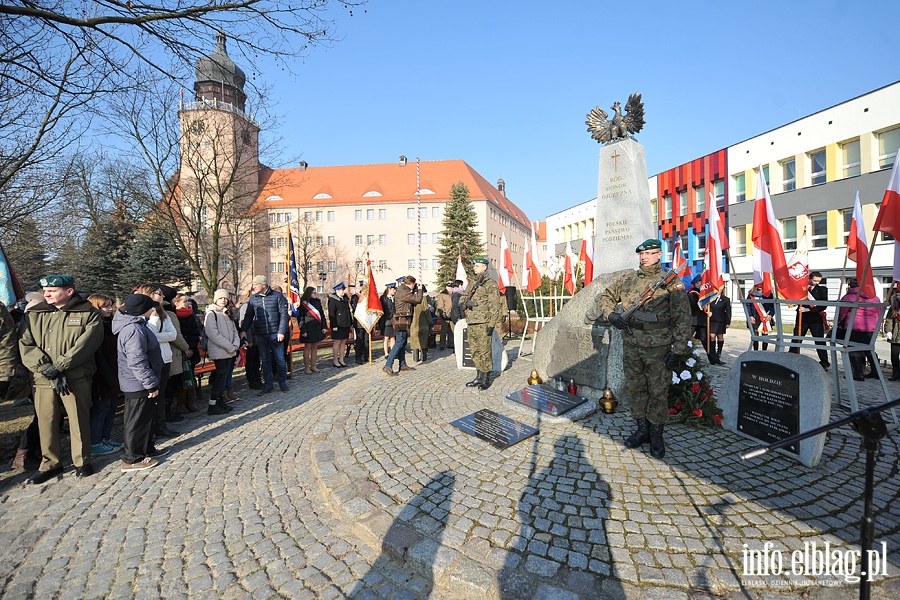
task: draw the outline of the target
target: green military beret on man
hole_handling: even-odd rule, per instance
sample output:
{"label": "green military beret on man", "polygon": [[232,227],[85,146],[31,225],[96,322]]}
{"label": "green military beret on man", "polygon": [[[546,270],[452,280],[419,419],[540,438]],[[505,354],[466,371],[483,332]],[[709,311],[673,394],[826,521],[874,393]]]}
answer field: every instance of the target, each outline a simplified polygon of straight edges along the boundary
{"label": "green military beret on man", "polygon": [[75,280],[74,276],[63,274],[52,274],[41,278],[38,282],[38,287],[75,287]]}
{"label": "green military beret on man", "polygon": [[489,260],[485,257],[476,257],[478,258],[474,258],[472,262],[476,264],[490,265]]}
{"label": "green military beret on man", "polygon": [[654,250],[661,250],[662,246],[662,241],[658,239],[648,239],[638,245],[635,251],[637,253]]}

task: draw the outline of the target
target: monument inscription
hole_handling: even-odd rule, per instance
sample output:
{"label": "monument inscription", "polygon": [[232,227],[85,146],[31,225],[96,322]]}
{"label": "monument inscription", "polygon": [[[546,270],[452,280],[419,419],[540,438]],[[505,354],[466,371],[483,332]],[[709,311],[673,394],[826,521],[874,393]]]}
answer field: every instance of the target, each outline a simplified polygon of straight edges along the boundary
{"label": "monument inscription", "polygon": [[556,416],[562,415],[587,401],[587,398],[581,397],[543,385],[535,384],[509,394],[506,397],[514,401],[538,410],[542,412]]}
{"label": "monument inscription", "polygon": [[525,424],[521,422],[487,409],[483,409],[451,422],[451,424],[466,433],[488,442],[498,449],[505,449],[537,433],[538,429]]}
{"label": "monument inscription", "polygon": [[609,351],[609,342],[608,327],[598,327],[575,326],[560,324],[557,334],[553,340],[547,372],[548,378],[562,378],[567,384],[570,379],[580,385],[588,385],[602,390],[606,385],[605,377],[607,356]]}
{"label": "monument inscription", "polygon": [[[770,362],[754,361],[743,361],[741,367],[737,422],[737,430],[767,443],[783,440],[800,432],[800,389],[798,372]],[[798,443],[784,448],[789,451],[799,455]]]}

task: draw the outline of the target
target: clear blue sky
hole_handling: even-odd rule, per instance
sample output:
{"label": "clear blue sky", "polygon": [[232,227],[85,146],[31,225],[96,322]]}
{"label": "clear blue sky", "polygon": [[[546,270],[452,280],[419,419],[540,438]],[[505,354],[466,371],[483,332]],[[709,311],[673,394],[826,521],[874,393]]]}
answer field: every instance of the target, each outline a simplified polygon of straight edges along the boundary
{"label": "clear blue sky", "polygon": [[278,127],[286,157],[306,160],[312,166],[394,162],[403,153],[412,160],[463,159],[490,181],[505,178],[508,196],[534,220],[596,197],[599,145],[587,134],[584,115],[598,103],[605,109],[636,91],[643,94],[647,123],[637,138],[645,147],[651,175],[900,79],[896,45],[900,0],[828,1],[680,2],[518,1],[371,0],[364,10],[335,12],[340,40],[330,48],[315,48],[293,67],[293,76],[276,68],[256,73],[246,64],[247,75],[270,87],[275,112],[284,116]]}

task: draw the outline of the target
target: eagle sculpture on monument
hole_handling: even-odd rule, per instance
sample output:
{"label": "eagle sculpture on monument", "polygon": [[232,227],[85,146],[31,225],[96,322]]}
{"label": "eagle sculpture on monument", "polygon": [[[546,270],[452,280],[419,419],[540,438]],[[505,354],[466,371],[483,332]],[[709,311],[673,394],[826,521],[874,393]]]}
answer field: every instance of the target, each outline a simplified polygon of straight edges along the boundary
{"label": "eagle sculpture on monument", "polygon": [[615,102],[611,107],[614,112],[613,118],[608,120],[608,113],[598,106],[588,113],[586,123],[592,138],[604,144],[629,137],[629,134],[634,134],[640,131],[645,123],[643,105],[640,93],[634,93],[629,96],[625,109],[626,115],[622,114],[620,102]]}

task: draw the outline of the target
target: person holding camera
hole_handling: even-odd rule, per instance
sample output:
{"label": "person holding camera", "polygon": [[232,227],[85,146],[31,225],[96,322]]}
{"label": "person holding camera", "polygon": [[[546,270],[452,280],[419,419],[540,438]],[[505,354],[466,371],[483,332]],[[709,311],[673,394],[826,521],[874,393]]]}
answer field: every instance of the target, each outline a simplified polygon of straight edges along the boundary
{"label": "person holding camera", "polygon": [[493,373],[492,345],[494,329],[502,326],[502,306],[498,284],[487,275],[489,260],[483,256],[473,259],[473,268],[476,280],[459,302],[460,306],[465,310],[469,343],[477,373],[476,378],[466,384],[467,388],[477,386],[479,390],[487,390],[495,378]]}
{"label": "person holding camera", "polygon": [[415,277],[408,275],[397,286],[397,290],[394,299],[394,313],[392,320],[395,338],[395,343],[388,356],[386,365],[382,370],[391,377],[399,374],[393,371],[393,364],[395,359],[399,359],[399,371],[411,371],[416,369],[406,364],[405,353],[412,321],[413,307],[421,303],[423,299],[423,292],[421,286],[417,285]]}

